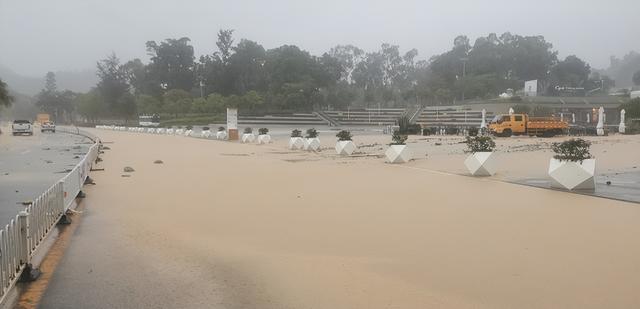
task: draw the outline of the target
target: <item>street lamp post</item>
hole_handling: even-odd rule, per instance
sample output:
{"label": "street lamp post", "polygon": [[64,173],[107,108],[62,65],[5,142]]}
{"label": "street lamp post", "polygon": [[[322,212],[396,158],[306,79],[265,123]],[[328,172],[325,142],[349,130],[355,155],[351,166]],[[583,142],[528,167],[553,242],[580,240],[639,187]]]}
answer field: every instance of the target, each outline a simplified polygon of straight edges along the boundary
{"label": "street lamp post", "polygon": [[461,57],[461,61],[463,62],[462,82],[463,86],[462,93],[462,101],[466,100],[465,99],[465,87],[466,67],[466,63],[469,59],[466,57],[462,58]]}

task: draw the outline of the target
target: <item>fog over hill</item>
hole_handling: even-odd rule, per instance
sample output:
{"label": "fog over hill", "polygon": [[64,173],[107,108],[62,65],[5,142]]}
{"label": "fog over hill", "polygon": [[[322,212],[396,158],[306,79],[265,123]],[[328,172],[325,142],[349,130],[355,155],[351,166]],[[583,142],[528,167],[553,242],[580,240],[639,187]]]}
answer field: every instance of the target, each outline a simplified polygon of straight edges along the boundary
{"label": "fog over hill", "polygon": [[[0,78],[5,81],[12,90],[19,93],[32,96],[37,94],[44,87],[44,73],[42,77],[34,76],[25,76],[17,73],[7,66],[0,63]],[[76,92],[85,92],[96,85],[97,79],[94,69],[86,69],[88,70],[76,71],[61,71],[55,72],[58,88],[61,90],[70,90]]]}

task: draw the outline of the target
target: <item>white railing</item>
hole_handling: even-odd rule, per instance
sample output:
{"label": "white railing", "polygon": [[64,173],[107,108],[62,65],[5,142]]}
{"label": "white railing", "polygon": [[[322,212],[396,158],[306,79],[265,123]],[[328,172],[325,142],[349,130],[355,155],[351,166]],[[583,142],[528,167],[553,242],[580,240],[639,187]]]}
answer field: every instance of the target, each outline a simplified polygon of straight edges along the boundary
{"label": "white railing", "polygon": [[66,175],[36,199],[5,226],[0,232],[0,304],[4,301],[5,297],[18,280],[25,269],[30,270],[31,260],[39,247],[49,234],[60,219],[73,204],[75,198],[81,190],[90,171],[99,154],[100,148],[99,139],[87,132],[74,128],[57,128],[60,132],[84,135],[93,141],[87,153],[77,165]]}

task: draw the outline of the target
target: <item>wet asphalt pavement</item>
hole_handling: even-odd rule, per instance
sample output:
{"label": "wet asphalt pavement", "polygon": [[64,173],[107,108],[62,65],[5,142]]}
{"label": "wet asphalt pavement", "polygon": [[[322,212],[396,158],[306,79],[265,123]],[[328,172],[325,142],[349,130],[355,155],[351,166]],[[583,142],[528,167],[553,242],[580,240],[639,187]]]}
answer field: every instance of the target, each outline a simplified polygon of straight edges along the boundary
{"label": "wet asphalt pavement", "polygon": [[12,136],[9,128],[3,127],[3,134],[0,134],[0,226],[4,226],[24,208],[23,202],[33,201],[41,194],[64,176],[67,170],[72,169],[86,153],[90,144],[87,138],[75,135],[58,132],[54,133],[42,133],[36,130],[33,136]]}
{"label": "wet asphalt pavement", "polygon": [[[600,197],[613,199],[631,202],[640,203],[640,170],[635,170],[631,171],[611,173],[596,175],[596,189],[593,191],[586,190],[574,191],[574,193],[590,195]],[[551,183],[549,179],[522,179],[520,180],[512,181],[515,183],[542,188],[551,188]]]}

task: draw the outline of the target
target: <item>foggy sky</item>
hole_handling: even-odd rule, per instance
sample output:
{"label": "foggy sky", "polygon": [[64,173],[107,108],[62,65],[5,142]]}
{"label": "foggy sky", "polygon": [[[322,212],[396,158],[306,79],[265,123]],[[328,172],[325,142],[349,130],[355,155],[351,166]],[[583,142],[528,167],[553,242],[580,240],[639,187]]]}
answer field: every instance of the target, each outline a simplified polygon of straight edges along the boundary
{"label": "foggy sky", "polygon": [[235,29],[236,42],[243,37],[259,42],[267,49],[286,44],[295,44],[317,56],[338,44],[353,44],[368,51],[376,50],[384,42],[400,45],[403,52],[416,47],[422,60],[450,49],[455,36],[466,33],[473,43],[477,37],[493,32],[500,34],[507,31],[524,35],[544,35],[564,57],[574,53],[597,68],[607,68],[610,55],[622,56],[631,50],[640,50],[640,0],[583,1],[545,0],[530,1],[480,0],[475,1],[363,0],[324,0],[320,1],[284,0],[242,0],[228,1],[184,0],[180,1],[142,0],[0,0],[0,63],[23,75],[42,76],[48,71],[94,69],[96,61],[114,52],[124,61],[137,57],[146,59],[145,42],[149,40],[159,41],[168,38],[190,37],[197,56],[214,52],[217,31],[222,28]]}

